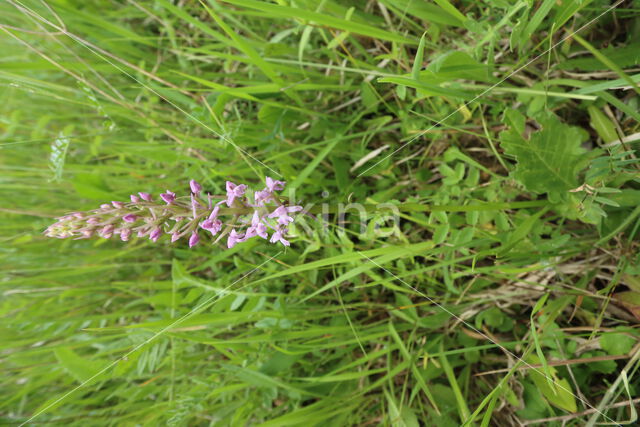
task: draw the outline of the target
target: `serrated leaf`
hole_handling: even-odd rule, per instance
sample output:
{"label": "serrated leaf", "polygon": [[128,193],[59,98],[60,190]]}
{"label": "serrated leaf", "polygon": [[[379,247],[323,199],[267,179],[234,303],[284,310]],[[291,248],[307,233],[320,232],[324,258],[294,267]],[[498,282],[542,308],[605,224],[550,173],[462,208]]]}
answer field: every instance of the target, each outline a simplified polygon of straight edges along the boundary
{"label": "serrated leaf", "polygon": [[600,340],[600,344],[602,348],[606,352],[611,355],[621,355],[628,354],[637,341],[635,339],[623,333],[608,333],[601,336]]}
{"label": "serrated leaf", "polygon": [[69,137],[64,132],[60,132],[58,136],[51,145],[51,150],[49,162],[49,166],[54,175],[50,179],[50,181],[58,182],[62,179],[62,175],[70,141]]}
{"label": "serrated leaf", "polygon": [[584,167],[582,160],[584,152],[580,145],[585,138],[585,133],[581,129],[564,124],[552,113],[546,112],[535,117],[542,129],[527,136],[523,135],[525,128],[525,117],[515,110],[508,110],[505,115],[505,121],[509,124],[510,128],[500,134],[501,144],[507,154],[514,156],[517,161],[517,166],[512,176],[525,186],[528,190],[538,194],[547,193],[550,201],[558,202],[564,199],[570,190],[578,186],[578,172]]}

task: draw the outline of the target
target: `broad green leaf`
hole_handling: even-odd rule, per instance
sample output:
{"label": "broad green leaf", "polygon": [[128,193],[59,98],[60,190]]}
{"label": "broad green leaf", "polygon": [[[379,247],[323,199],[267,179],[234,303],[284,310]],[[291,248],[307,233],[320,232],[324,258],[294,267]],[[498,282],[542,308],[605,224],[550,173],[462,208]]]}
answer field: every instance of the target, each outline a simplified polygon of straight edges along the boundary
{"label": "broad green leaf", "polygon": [[[567,379],[559,379],[557,376],[557,371],[554,367],[549,367],[552,377],[549,382],[540,368],[534,369],[529,369],[528,374],[533,381],[540,392],[550,404],[566,411],[573,413],[577,412],[577,407],[574,393]],[[533,364],[540,364],[539,358],[534,355],[529,355],[527,362]]]}
{"label": "broad green leaf", "polygon": [[636,342],[634,338],[623,333],[605,333],[600,338],[600,344],[602,348],[606,352],[611,355],[621,355],[628,354],[629,352]]}
{"label": "broad green leaf", "polygon": [[461,51],[452,51],[440,56],[431,63],[426,69],[432,71],[436,77],[449,78],[457,78],[474,80],[481,79],[486,79],[487,70],[487,66],[479,62],[468,54]]}
{"label": "broad green leaf", "polygon": [[80,356],[68,347],[63,347],[55,350],[54,352],[58,361],[66,371],[74,377],[77,381],[82,382],[90,380],[90,379],[101,371],[107,363],[106,361],[102,361],[88,360]]}
{"label": "broad green leaf", "polygon": [[426,1],[387,0],[381,0],[381,3],[396,9],[401,13],[405,13],[427,22],[461,27],[464,22],[457,17],[437,6]]}
{"label": "broad green leaf", "polygon": [[393,395],[392,395],[385,389],[385,394],[387,398],[389,419],[390,425],[394,427],[417,427],[420,425],[417,417],[413,410],[408,405],[400,405]]}
{"label": "broad green leaf", "polygon": [[442,9],[446,11],[450,14],[458,19],[462,22],[466,21],[467,19],[468,18],[464,15],[449,2],[449,0],[434,0],[435,3],[439,5]]}
{"label": "broad green leaf", "polygon": [[597,132],[604,142],[610,142],[614,141],[618,139],[614,124],[612,122],[600,109],[592,105],[588,107],[590,119],[590,124],[593,129]]}
{"label": "broad green leaf", "polygon": [[500,134],[501,144],[507,154],[515,157],[517,164],[513,177],[525,186],[528,190],[538,194],[547,193],[550,201],[557,202],[564,200],[568,195],[570,190],[578,187],[578,174],[583,166],[584,151],[580,145],[585,139],[585,133],[581,129],[564,124],[551,112],[542,113],[535,118],[542,129],[525,136],[525,118],[518,111],[509,109],[506,113],[505,120],[511,127]]}
{"label": "broad green leaf", "polygon": [[72,181],[72,185],[78,194],[83,197],[96,200],[118,200],[118,196],[111,192],[109,190],[102,176],[95,174],[82,173],[75,176]]}

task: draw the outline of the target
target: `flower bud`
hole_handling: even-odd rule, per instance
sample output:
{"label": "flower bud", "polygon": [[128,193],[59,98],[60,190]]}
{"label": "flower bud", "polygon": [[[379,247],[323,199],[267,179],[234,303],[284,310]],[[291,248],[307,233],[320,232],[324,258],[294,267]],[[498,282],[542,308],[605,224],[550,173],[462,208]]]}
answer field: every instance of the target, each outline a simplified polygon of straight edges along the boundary
{"label": "flower bud", "polygon": [[150,202],[152,201],[152,197],[151,194],[143,192],[139,192],[140,198],[141,198],[146,201]]}
{"label": "flower bud", "polygon": [[189,240],[189,246],[190,248],[198,244],[199,242],[199,237],[197,233],[197,232],[194,231]]}
{"label": "flower bud", "polygon": [[137,220],[137,216],[135,214],[129,213],[131,214],[124,215],[122,218],[125,222],[132,223],[136,221]]}
{"label": "flower bud", "polygon": [[162,233],[160,228],[155,228],[150,234],[149,238],[154,242],[157,242]]}
{"label": "flower bud", "polygon": [[190,186],[192,193],[198,195],[202,189],[201,185],[196,181],[195,180],[191,180],[190,182]]}
{"label": "flower bud", "polygon": [[105,228],[104,226],[100,232],[101,237],[108,239],[109,238],[112,236],[114,230],[114,226],[110,224],[111,225],[106,225]]}
{"label": "flower bud", "polygon": [[122,241],[128,241],[131,235],[131,229],[125,228],[127,229],[122,229],[120,233],[120,237]]}
{"label": "flower bud", "polygon": [[117,201],[112,201],[111,203],[115,208],[120,209],[124,208],[124,203]]}
{"label": "flower bud", "polygon": [[176,196],[176,194],[168,190],[167,189],[166,193],[161,193],[160,196],[164,202],[165,201],[168,204],[170,204],[175,200]]}

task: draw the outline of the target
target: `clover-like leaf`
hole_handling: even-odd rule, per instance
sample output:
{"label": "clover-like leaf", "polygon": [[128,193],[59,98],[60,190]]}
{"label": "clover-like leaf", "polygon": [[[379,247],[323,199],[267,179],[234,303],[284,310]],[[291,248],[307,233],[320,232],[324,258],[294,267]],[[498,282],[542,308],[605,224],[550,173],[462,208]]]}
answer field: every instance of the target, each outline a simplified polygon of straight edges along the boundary
{"label": "clover-like leaf", "polygon": [[504,117],[510,128],[500,134],[501,144],[506,154],[515,157],[517,164],[513,177],[526,187],[530,191],[538,194],[547,193],[550,201],[557,202],[565,200],[571,189],[578,187],[578,174],[585,165],[584,150],[580,147],[587,135],[582,129],[564,124],[552,112],[545,112],[536,116],[536,120],[542,129],[525,136],[525,117],[516,110],[508,110]]}

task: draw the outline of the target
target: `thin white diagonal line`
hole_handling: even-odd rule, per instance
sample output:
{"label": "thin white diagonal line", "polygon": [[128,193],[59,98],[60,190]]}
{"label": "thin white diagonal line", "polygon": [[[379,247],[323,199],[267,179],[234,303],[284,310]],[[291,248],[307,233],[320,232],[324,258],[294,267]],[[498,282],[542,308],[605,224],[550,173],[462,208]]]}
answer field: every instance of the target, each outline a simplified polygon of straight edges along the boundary
{"label": "thin white diagonal line", "polygon": [[150,91],[181,112],[192,120],[211,132],[221,139],[229,143],[238,150],[250,158],[278,176],[282,175],[256,158],[240,147],[230,139],[212,128],[167,98],[151,87],[139,80],[117,64],[113,62],[90,46],[85,43],[83,39],[69,32],[65,29],[53,23],[26,6],[18,0],[8,0],[17,8],[26,10],[31,15],[54,28],[58,31],[66,35],[77,43],[84,47],[98,57],[111,65],[143,87]]}
{"label": "thin white diagonal line", "polygon": [[248,272],[232,283],[218,292],[213,296],[186,314],[176,320],[156,333],[151,337],[135,347],[124,355],[117,359],[95,374],[42,409],[20,424],[21,427],[32,421],[50,408],[59,403],[78,390],[82,388],[90,382],[114,366],[121,361],[125,360],[129,356],[158,337],[201,311],[207,306],[221,297],[225,295],[225,291],[229,289],[234,285],[259,269],[264,265],[280,255],[283,252],[281,251],[276,254]]}
{"label": "thin white diagonal line", "polygon": [[437,122],[427,129],[421,132],[412,138],[400,147],[377,162],[359,174],[356,178],[360,178],[364,174],[385,160],[403,149],[408,145],[428,132],[444,122],[446,120],[476,100],[494,89],[503,83],[512,76],[516,74],[564,42],[571,37],[589,26],[623,2],[625,0],[619,0],[603,12],[550,47],[546,50],[512,72],[505,77],[476,96],[471,100],[463,104],[445,117]]}
{"label": "thin white diagonal line", "polygon": [[[377,263],[373,260],[361,252],[357,253],[373,264],[387,273],[400,282],[414,291],[434,305],[448,314],[460,322],[497,346],[503,351],[521,362],[526,366],[542,375],[547,379],[553,381],[553,379],[546,376],[546,374],[525,361],[503,346],[449,310],[425,294],[409,284],[393,273]],[[579,400],[586,406],[594,410],[608,420],[615,423],[616,422],[585,400],[581,398],[560,384],[554,381],[556,386],[569,393]]]}

